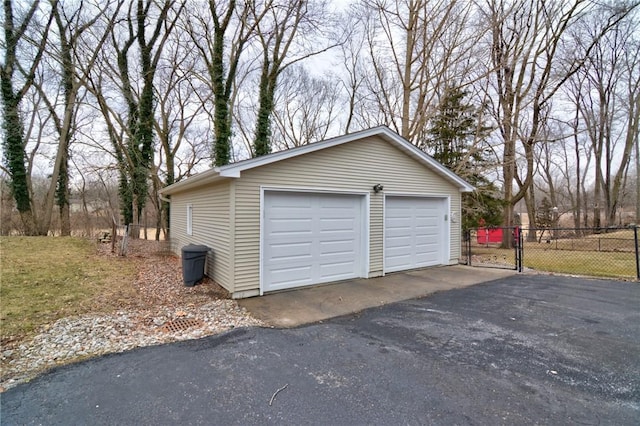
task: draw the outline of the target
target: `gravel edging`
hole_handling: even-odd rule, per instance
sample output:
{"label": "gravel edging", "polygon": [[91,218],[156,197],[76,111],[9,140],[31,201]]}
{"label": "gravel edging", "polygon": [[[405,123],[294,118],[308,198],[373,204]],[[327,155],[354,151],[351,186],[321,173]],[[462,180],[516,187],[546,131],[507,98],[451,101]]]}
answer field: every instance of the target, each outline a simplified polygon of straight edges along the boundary
{"label": "gravel edging", "polygon": [[[2,368],[2,378],[0,382],[0,392],[19,384],[28,381],[49,368],[96,356],[129,350],[134,348],[154,345],[183,340],[195,339],[224,332],[236,327],[255,326],[264,326],[263,322],[254,318],[233,300],[219,299],[198,306],[192,305],[175,308],[160,306],[154,309],[122,310],[107,315],[91,314],[74,317],[63,318],[48,326],[32,339],[12,349],[3,350],[0,356],[0,364]],[[201,320],[201,325],[174,332],[164,331],[162,325],[179,318]]]}

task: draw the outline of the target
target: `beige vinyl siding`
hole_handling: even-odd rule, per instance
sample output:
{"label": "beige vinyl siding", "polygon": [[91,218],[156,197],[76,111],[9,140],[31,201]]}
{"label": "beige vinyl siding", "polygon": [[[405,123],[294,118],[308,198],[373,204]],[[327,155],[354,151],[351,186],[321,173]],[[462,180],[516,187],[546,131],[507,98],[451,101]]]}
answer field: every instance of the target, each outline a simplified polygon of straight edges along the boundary
{"label": "beige vinyl siding", "polygon": [[[384,197],[382,193],[376,194],[371,190],[370,202],[369,235],[369,277],[383,276],[383,258],[384,254],[383,250],[384,246],[383,243],[384,235],[383,231],[384,227],[384,214],[383,216]],[[384,187],[385,185],[381,179],[379,182],[372,183],[370,189],[377,183],[381,183]]]}
{"label": "beige vinyl siding", "polygon": [[[233,293],[233,279],[230,266],[230,242],[231,238],[230,225],[230,185],[227,181],[213,186],[205,186],[192,190],[172,195],[170,204],[171,212],[171,220],[170,229],[172,250],[180,256],[182,247],[188,244],[202,244],[212,248],[207,258],[207,269],[206,274],[219,284]],[[193,207],[192,214],[192,235],[187,235],[187,207],[190,203]]]}
{"label": "beige vinyl siding", "polygon": [[[260,187],[263,186],[370,192],[369,277],[380,276],[383,271],[383,195],[373,193],[372,188],[375,184],[382,184],[386,194],[406,194],[451,196],[451,209],[459,214],[460,196],[458,188],[390,144],[376,137],[359,140],[244,171],[235,184],[236,209],[235,214],[235,291],[246,291],[259,289],[260,241]],[[450,223],[451,259],[457,261],[459,253],[460,225]]]}

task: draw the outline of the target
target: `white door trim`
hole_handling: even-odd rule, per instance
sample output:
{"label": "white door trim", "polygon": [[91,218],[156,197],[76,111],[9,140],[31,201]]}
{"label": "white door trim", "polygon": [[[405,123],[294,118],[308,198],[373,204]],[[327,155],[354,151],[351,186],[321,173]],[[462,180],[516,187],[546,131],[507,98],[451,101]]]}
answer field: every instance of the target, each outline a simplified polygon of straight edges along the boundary
{"label": "white door trim", "polygon": [[259,243],[259,281],[260,295],[264,295],[264,256],[265,252],[264,247],[264,230],[265,208],[265,192],[272,192],[314,193],[328,194],[353,195],[362,197],[361,202],[361,211],[363,216],[361,219],[361,246],[364,251],[362,262],[362,269],[359,277],[366,278],[369,276],[370,262],[370,192],[366,191],[348,190],[336,188],[303,187],[289,186],[268,186],[260,186],[260,213],[259,224],[260,228]]}
{"label": "white door trim", "polygon": [[382,212],[383,234],[382,238],[383,276],[387,274],[386,257],[386,235],[387,231],[386,226],[386,215],[387,211],[386,207],[387,201],[387,197],[402,197],[415,198],[438,199],[444,201],[445,217],[443,218],[444,224],[444,228],[441,255],[441,262],[443,265],[448,264],[451,254],[451,196],[446,194],[405,193],[401,192],[385,192],[383,198],[383,208]]}

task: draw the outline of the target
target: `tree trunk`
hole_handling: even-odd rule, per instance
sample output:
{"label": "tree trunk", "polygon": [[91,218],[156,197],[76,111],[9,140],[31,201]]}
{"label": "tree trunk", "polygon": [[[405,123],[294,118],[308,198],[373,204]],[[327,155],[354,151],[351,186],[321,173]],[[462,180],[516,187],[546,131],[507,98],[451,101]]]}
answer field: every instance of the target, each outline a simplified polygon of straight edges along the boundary
{"label": "tree trunk", "polygon": [[[601,213],[599,201],[600,197],[600,193],[599,189],[597,189],[594,194],[593,222],[593,227],[597,229],[601,229]],[[598,188],[598,185],[596,185],[596,188]]]}
{"label": "tree trunk", "polygon": [[52,15],[50,15],[48,21],[42,31],[42,39],[36,40],[37,48],[33,61],[25,69],[30,75],[25,79],[23,87],[16,91],[14,87],[14,72],[19,68],[18,43],[25,37],[25,32],[39,7],[39,1],[33,1],[23,16],[23,21],[14,24],[14,1],[6,0],[3,3],[4,20],[3,24],[4,36],[3,44],[4,52],[4,61],[0,66],[0,92],[3,108],[3,120],[4,134],[2,145],[10,179],[10,187],[24,227],[25,235],[34,235],[39,232],[33,207],[32,193],[30,193],[29,178],[25,164],[26,160],[24,130],[20,108],[21,99],[31,86],[33,82],[32,76],[42,57],[47,41]]}
{"label": "tree trunk", "polygon": [[[222,166],[228,164],[231,158],[230,139],[231,135],[229,113],[229,94],[226,90],[226,86],[224,76],[224,65],[223,61],[224,49],[224,33],[227,27],[221,28],[217,25],[215,28],[213,52],[210,72],[213,88],[215,115],[214,127],[215,135],[214,149],[215,153],[215,166]],[[235,1],[232,1],[229,10],[233,9]]]}
{"label": "tree trunk", "polygon": [[160,239],[161,232],[162,226],[162,217],[163,219],[162,210],[162,204],[160,204],[159,208],[157,211],[155,229],[155,238],[154,236],[155,241],[159,241]]}
{"label": "tree trunk", "polygon": [[415,46],[415,30],[418,13],[416,9],[421,6],[417,5],[417,7],[409,7],[408,14],[408,24],[406,30],[406,40],[404,64],[404,68],[402,78],[402,84],[403,88],[402,97],[401,134],[406,140],[411,140],[410,127],[410,115],[412,87],[412,72],[413,58]]}
{"label": "tree trunk", "polygon": [[529,220],[529,231],[527,235],[527,242],[535,242],[537,239],[537,231],[536,214],[536,210],[535,197],[532,190],[529,190],[524,198],[525,198],[525,203]]}
{"label": "tree trunk", "polygon": [[10,186],[16,205],[18,211],[22,220],[24,231],[26,235],[34,235],[36,231],[32,209],[32,200],[29,192],[27,178],[26,158],[24,149],[25,143],[24,141],[22,121],[20,117],[19,106],[19,101],[14,93],[11,80],[2,72],[2,79],[0,83],[2,87],[3,120],[5,137],[3,142],[4,154],[10,175]]}
{"label": "tree trunk", "polygon": [[270,139],[271,135],[270,116],[273,110],[273,105],[275,94],[275,89],[277,81],[277,74],[270,70],[269,60],[265,54],[262,74],[261,75],[259,89],[259,105],[255,132],[254,147],[254,153],[256,157],[266,155],[271,152],[271,143]]}
{"label": "tree trunk", "polygon": [[593,215],[594,213],[593,223],[593,227],[598,229],[601,228],[601,213],[600,209],[601,197],[601,190],[605,184],[601,166],[602,162],[602,142],[600,141],[595,149],[595,155],[596,181],[594,186]]}
{"label": "tree trunk", "polygon": [[60,212],[60,216],[61,236],[69,236],[71,235],[70,212],[70,208],[69,203],[65,203],[64,205],[59,207]]}
{"label": "tree trunk", "polygon": [[583,210],[583,226],[586,228],[590,227],[589,226],[589,217],[588,219],[589,211],[588,198],[585,187],[581,188],[582,192],[583,206],[582,212]]}
{"label": "tree trunk", "polygon": [[635,150],[635,156],[636,162],[635,161],[636,180],[636,191],[635,222],[637,226],[640,221],[640,146],[640,141],[636,137]]}
{"label": "tree trunk", "polygon": [[139,239],[139,224],[140,226],[139,218],[140,214],[139,203],[137,195],[134,195],[133,199],[132,210],[133,215],[132,216],[133,220],[130,224],[130,237],[133,239]]}
{"label": "tree trunk", "polygon": [[576,196],[574,212],[574,224],[575,228],[580,229],[581,227],[581,200],[582,202],[581,193],[581,182],[580,155],[578,137],[577,131],[578,109],[576,109],[576,127],[574,133],[574,144],[576,159]]}
{"label": "tree trunk", "polygon": [[69,147],[68,142],[59,148],[63,150],[63,157],[61,161],[61,166],[56,193],[57,202],[59,210],[61,232],[61,236],[70,236],[71,234],[69,191],[68,157],[68,151]]}

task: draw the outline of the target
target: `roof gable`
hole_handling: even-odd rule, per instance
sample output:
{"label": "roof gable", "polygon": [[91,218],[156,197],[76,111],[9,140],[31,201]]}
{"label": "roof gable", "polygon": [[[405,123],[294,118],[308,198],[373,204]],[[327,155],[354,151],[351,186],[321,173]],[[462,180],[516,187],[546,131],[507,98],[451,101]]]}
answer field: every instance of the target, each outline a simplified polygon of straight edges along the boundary
{"label": "roof gable", "polygon": [[438,162],[430,156],[419,149],[386,126],[381,126],[352,133],[299,147],[270,154],[211,169],[169,186],[159,191],[163,195],[168,195],[208,183],[212,183],[221,179],[240,178],[243,171],[263,166],[284,160],[370,137],[377,136],[396,147],[406,154],[444,178],[463,192],[473,191],[474,187]]}

